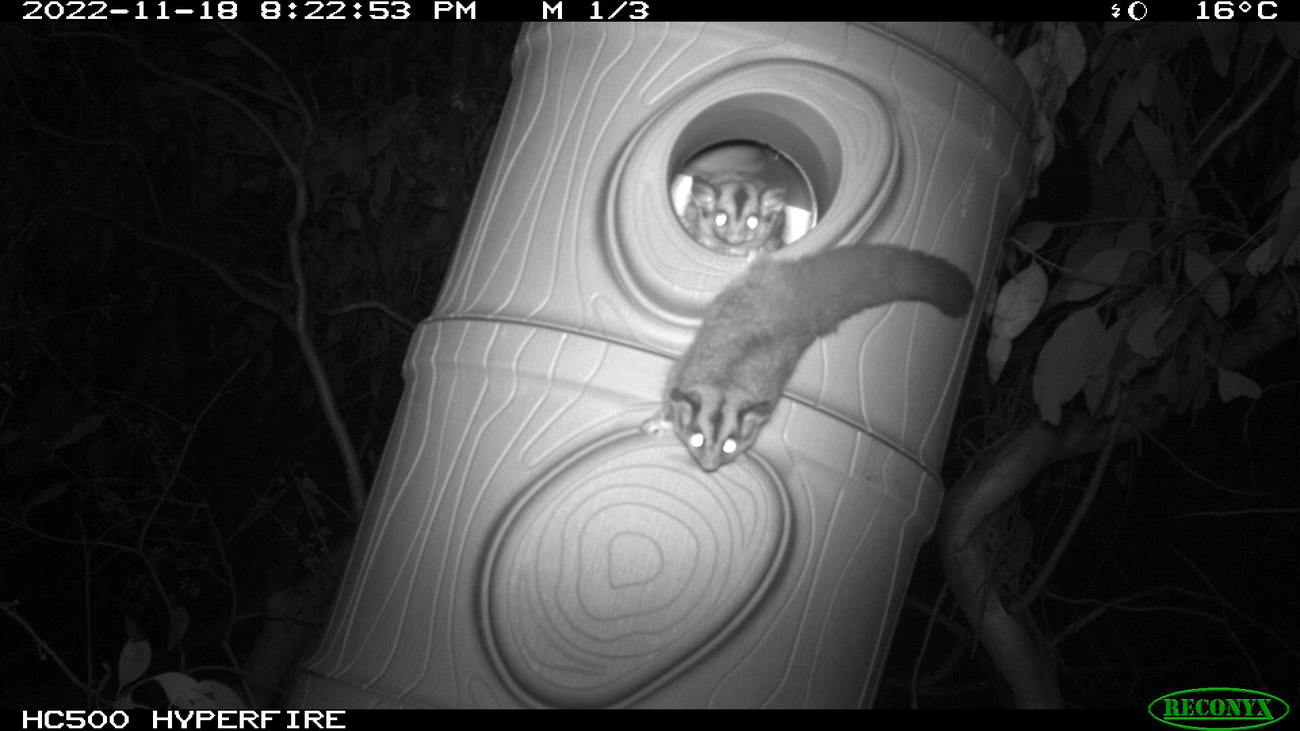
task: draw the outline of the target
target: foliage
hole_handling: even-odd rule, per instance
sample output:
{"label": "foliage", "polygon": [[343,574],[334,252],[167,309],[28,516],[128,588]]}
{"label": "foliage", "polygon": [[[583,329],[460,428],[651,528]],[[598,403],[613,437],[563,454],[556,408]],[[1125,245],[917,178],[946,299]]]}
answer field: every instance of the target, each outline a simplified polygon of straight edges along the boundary
{"label": "foliage", "polygon": [[[1286,281],[1269,275],[1300,262],[1300,166],[1294,136],[1269,134],[1284,117],[1293,118],[1295,105],[1274,91],[1289,72],[1300,32],[1267,24],[1247,25],[1240,33],[1165,24],[1150,26],[1116,24],[1097,29],[1091,75],[1075,97],[1071,120],[1081,131],[1094,196],[1092,209],[1075,222],[1029,221],[1013,233],[1002,266],[1007,278],[995,305],[987,357],[989,380],[1021,393],[1029,383],[1038,412],[1048,423],[1060,423],[1065,408],[1077,395],[1089,415],[1114,414],[1121,385],[1145,373],[1157,378],[1158,392],[1176,413],[1201,410],[1215,390],[1223,400],[1259,396],[1259,386],[1224,365],[1223,336],[1233,322],[1252,316]],[[1001,380],[1012,342],[1034,323],[1048,332],[1024,339],[1042,347],[1023,349],[1006,381]],[[1227,77],[1235,72],[1212,96],[1202,89],[1205,78]],[[1239,176],[1238,167],[1271,170],[1266,178]],[[1200,117],[1209,105],[1218,107],[1209,120]],[[1038,315],[1057,306],[1054,318]]]}
{"label": "foliage", "polygon": [[[0,87],[3,103],[0,251],[0,353],[4,353],[0,435],[6,493],[0,509],[0,548],[6,553],[6,589],[23,600],[5,606],[32,631],[5,624],[5,646],[65,658],[84,655],[84,663],[60,663],[62,683],[79,689],[48,705],[108,706],[109,656],[134,646],[163,648],[151,661],[182,672],[154,676],[171,692],[206,692],[196,669],[240,687],[239,663],[271,593],[323,562],[350,512],[337,450],[319,416],[332,398],[371,477],[402,387],[398,364],[413,325],[432,309],[508,84],[515,26],[461,24],[455,27],[349,25],[327,33],[290,25],[111,25],[0,26]],[[300,309],[308,342],[318,354],[326,390],[314,382],[291,316]],[[41,675],[7,687],[17,695],[60,680]],[[305,217],[296,227],[290,217],[299,193],[306,193]],[[42,583],[41,571],[54,572],[66,582]],[[291,256],[285,240],[300,242],[300,256]]]}
{"label": "foliage", "polygon": [[[1286,487],[1264,482],[1221,485],[1175,458],[1170,474],[1140,481],[1145,444],[1167,453],[1166,441],[1187,438],[1193,425],[1238,413],[1241,433],[1266,440],[1278,430],[1295,438],[1295,426],[1250,419],[1254,409],[1225,412],[1234,399],[1260,399],[1294,390],[1294,351],[1300,306],[1294,265],[1300,257],[1300,140],[1295,135],[1298,80],[1292,63],[1300,49],[1300,29],[1272,24],[1113,24],[1081,27],[1089,63],[1052,126],[1055,144],[1035,148],[1054,163],[1043,172],[1040,194],[1006,243],[982,361],[970,371],[953,460],[953,482],[967,507],[980,503],[964,489],[1000,488],[1012,495],[982,501],[1002,508],[986,515],[981,541],[983,594],[995,593],[1006,612],[1041,643],[1051,667],[1060,666],[1067,700],[1097,704],[1138,703],[1181,681],[1142,675],[1142,665],[1119,675],[1131,684],[1115,689],[1113,666],[1138,648],[1113,619],[1156,611],[1210,620],[1212,638],[1226,630],[1224,658],[1194,660],[1196,683],[1268,688],[1282,681],[1286,664],[1295,660],[1293,619],[1266,613],[1272,603],[1244,597],[1255,614],[1219,593],[1243,573],[1235,553],[1197,556],[1197,548],[1232,540],[1213,523],[1172,525],[1171,510],[1209,518],[1216,513],[1186,511],[1187,501],[1221,506],[1225,498],[1256,504],[1278,529],[1293,534],[1294,470]],[[1054,24],[1034,24],[1006,32],[1030,52],[1042,37],[1060,33]],[[1088,514],[1103,479],[1130,488],[1098,514]],[[1288,362],[1264,370],[1266,385],[1252,371],[1266,354],[1289,346]],[[1294,552],[1252,541],[1250,552],[1293,564]],[[1161,506],[1161,515],[1137,521],[1126,512],[1130,501]],[[1239,461],[1250,452],[1208,435],[1224,457]],[[1046,583],[1067,554],[1075,572]],[[1018,465],[1047,464],[1067,460],[1019,479]],[[1274,648],[1279,662],[1258,662],[1266,647]],[[1162,609],[1152,601],[1162,594],[1175,598]],[[968,596],[967,615],[985,599]],[[1133,445],[1128,453],[1111,452],[1116,443]],[[1072,492],[1090,471],[1088,490]],[[1088,632],[1087,648],[1071,639]],[[1196,656],[1200,647],[1171,650]],[[1029,535],[1039,548],[1024,550]]]}

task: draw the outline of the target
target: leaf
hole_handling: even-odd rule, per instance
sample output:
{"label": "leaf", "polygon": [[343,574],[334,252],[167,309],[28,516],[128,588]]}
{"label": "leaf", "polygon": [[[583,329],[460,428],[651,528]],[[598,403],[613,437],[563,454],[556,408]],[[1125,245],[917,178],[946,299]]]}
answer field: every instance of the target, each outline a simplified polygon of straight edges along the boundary
{"label": "leaf", "polygon": [[102,414],[95,414],[85,418],[58,439],[51,448],[51,451],[73,444],[99,429],[106,417]]}
{"label": "leaf", "polygon": [[1192,405],[1192,409],[1198,412],[1202,410],[1209,399],[1209,395],[1210,391],[1208,382],[1201,382],[1198,387]]}
{"label": "leaf", "polygon": [[1136,78],[1131,73],[1119,81],[1115,92],[1111,97],[1107,113],[1107,119],[1103,134],[1097,146],[1096,161],[1099,166],[1104,164],[1105,159],[1127,126],[1138,106],[1138,95]]}
{"label": "leaf", "polygon": [[1133,126],[1137,141],[1161,182],[1168,186],[1178,181],[1177,162],[1171,142],[1166,134],[1141,111],[1137,111],[1133,116]]}
{"label": "leaf", "polygon": [[[1293,184],[1292,189],[1287,192],[1278,208],[1278,224],[1274,234],[1280,247],[1289,247],[1295,240],[1300,239],[1300,187]],[[1293,178],[1295,174],[1293,169]]]}
{"label": "leaf", "polygon": [[1012,339],[1021,334],[1037,315],[1045,299],[1048,286],[1046,275],[1036,261],[1032,263],[1004,285],[998,296],[990,328],[994,335]]}
{"label": "leaf", "polygon": [[312,515],[319,520],[324,520],[326,512],[322,504],[322,493],[313,480],[309,477],[303,476],[297,483],[299,497]]}
{"label": "leaf", "polygon": [[1270,236],[1262,243],[1253,249],[1246,259],[1246,269],[1250,274],[1260,276],[1272,270],[1276,263],[1276,259],[1273,250],[1276,237]]}
{"label": "leaf", "polygon": [[[1052,135],[1051,122],[1064,104],[1069,86],[1077,77],[1086,61],[1086,50],[1076,27],[1068,23],[1043,23],[1043,31],[1036,42],[1016,56],[1015,62],[1034,91],[1039,112],[1039,135],[1049,139]],[[1041,128],[1046,122],[1046,129]]]}
{"label": "leaf", "polygon": [[1139,77],[1139,98],[1142,106],[1149,108],[1153,103],[1160,72],[1159,56],[1154,54],[1149,56],[1141,69]]}
{"label": "leaf", "polygon": [[198,683],[198,688],[204,695],[212,700],[215,708],[224,709],[244,709],[249,707],[235,691],[225,684],[215,680],[203,680]]}
{"label": "leaf", "polygon": [[1012,345],[1012,339],[994,334],[990,337],[986,350],[986,361],[989,373],[990,383],[996,383],[1008,360]]}
{"label": "leaf", "polygon": [[60,482],[49,485],[35,496],[30,499],[23,507],[24,512],[30,511],[47,502],[53,501],[61,496],[66,490],[69,484],[68,482]]}
{"label": "leaf", "polygon": [[1197,23],[1196,27],[1200,29],[1209,47],[1212,63],[1216,72],[1222,77],[1226,76],[1230,67],[1231,53],[1235,42],[1236,29],[1232,23],[1218,22],[1220,23]]}
{"label": "leaf", "polygon": [[1133,352],[1143,357],[1153,359],[1163,353],[1168,344],[1161,345],[1157,337],[1158,331],[1168,320],[1173,311],[1161,305],[1157,305],[1143,312],[1135,321],[1127,336],[1127,343]]}
{"label": "leaf", "polygon": [[1291,57],[1295,57],[1300,54],[1300,24],[1292,23],[1268,23],[1267,25],[1275,32],[1277,39],[1285,52]]}
{"label": "leaf", "polygon": [[135,702],[129,694],[117,697],[112,704],[113,709],[118,710],[126,710],[145,707]]}
{"label": "leaf", "polygon": [[1300,262],[1300,237],[1296,237],[1283,253],[1282,260],[1283,266],[1292,266]]}
{"label": "leaf", "polygon": [[1218,385],[1220,397],[1223,402],[1227,402],[1237,397],[1245,397],[1258,400],[1262,392],[1260,386],[1252,380],[1240,374],[1224,369],[1218,369]]}
{"label": "leaf", "polygon": [[1237,281],[1232,293],[1232,307],[1235,307],[1242,302],[1247,300],[1256,290],[1256,287],[1259,282],[1259,277],[1248,273],[1244,273]]}
{"label": "leaf", "polygon": [[1096,349],[1098,354],[1094,361],[1094,366],[1085,381],[1082,389],[1089,412],[1098,415],[1103,405],[1100,400],[1109,390],[1112,380],[1116,378],[1124,379],[1124,374],[1114,367],[1115,354],[1124,332],[1128,327],[1128,323],[1121,321],[1105,331],[1099,340]]}
{"label": "leaf", "polygon": [[1087,63],[1087,51],[1085,42],[1081,33],[1075,23],[1059,23],[1057,27],[1056,40],[1056,49],[1059,65],[1066,79],[1067,85],[1073,84],[1081,74]]}
{"label": "leaf", "polygon": [[1113,286],[1119,280],[1131,251],[1127,249],[1113,248],[1098,252],[1081,268],[1078,279],[1071,281],[1066,291],[1066,301],[1077,301],[1086,299]]}
{"label": "leaf", "polygon": [[1040,40],[1017,55],[1014,61],[1031,88],[1037,90],[1043,85],[1048,73],[1048,69],[1043,59],[1042,46],[1047,41],[1045,36]]}
{"label": "leaf", "polygon": [[200,692],[197,681],[186,674],[175,672],[164,672],[152,678],[161,685],[171,704],[179,709],[187,710],[196,708],[205,709],[212,708],[207,697]]}
{"label": "leaf", "polygon": [[1189,250],[1184,257],[1184,272],[1193,286],[1199,286],[1217,273],[1217,269],[1210,260],[1198,252]]}
{"label": "leaf", "polygon": [[[1047,133],[1042,136],[1034,146],[1033,155],[1034,170],[1039,171],[1046,169],[1051,163],[1054,158],[1055,148],[1055,138],[1053,134]],[[1034,190],[1037,190],[1037,179],[1035,176],[1034,183]]]}
{"label": "leaf", "polygon": [[[1108,227],[1098,226],[1088,226],[1069,245],[1062,265],[1068,272],[1075,272],[1081,270],[1097,253],[1116,247],[1116,234]],[[1057,288],[1064,289],[1065,281]]]}
{"label": "leaf", "polygon": [[1269,28],[1269,23],[1249,23],[1245,26],[1235,61],[1236,71],[1232,82],[1235,89],[1243,89],[1249,87],[1252,83],[1252,75],[1258,73],[1259,69],[1258,63],[1262,55],[1274,39],[1274,34]]}
{"label": "leaf", "polygon": [[1161,76],[1156,88],[1156,107],[1158,111],[1158,117],[1167,124],[1175,125],[1185,122],[1188,116],[1187,107],[1187,102],[1175,76],[1168,67],[1162,67]]}
{"label": "leaf", "polygon": [[239,709],[247,707],[239,696],[227,686],[217,681],[210,680],[198,681],[186,674],[175,672],[166,672],[153,677],[162,687],[172,706],[180,710]]}
{"label": "leaf", "polygon": [[147,640],[129,640],[124,646],[118,660],[119,689],[126,687],[142,675],[147,670],[151,660],[151,648]]}
{"label": "leaf", "polygon": [[1214,313],[1221,318],[1228,312],[1230,295],[1226,282],[1215,265],[1200,253],[1188,250],[1184,258],[1184,270],[1190,282],[1196,287],[1202,290],[1204,299]]}
{"label": "leaf", "polygon": [[1013,238],[1021,243],[1024,248],[1032,252],[1038,251],[1049,239],[1054,230],[1054,224],[1043,221],[1032,221],[1019,226],[1013,234]]}
{"label": "leaf", "polygon": [[1116,235],[1116,247],[1136,251],[1149,252],[1151,248],[1151,240],[1150,221],[1140,221],[1127,226]]}
{"label": "leaf", "polygon": [[1078,392],[1091,372],[1098,358],[1105,329],[1098,316],[1095,308],[1087,308],[1071,315],[1057,328],[1040,353],[1034,375],[1034,396],[1044,420],[1056,425],[1060,421],[1061,406]]}

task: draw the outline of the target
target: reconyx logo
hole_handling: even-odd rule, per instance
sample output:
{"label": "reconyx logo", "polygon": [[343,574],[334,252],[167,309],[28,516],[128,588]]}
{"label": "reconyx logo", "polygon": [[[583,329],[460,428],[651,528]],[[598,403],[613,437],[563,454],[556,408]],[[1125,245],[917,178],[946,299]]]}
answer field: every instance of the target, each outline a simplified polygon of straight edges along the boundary
{"label": "reconyx logo", "polygon": [[1170,725],[1188,729],[1222,731],[1256,728],[1281,720],[1289,711],[1287,704],[1277,697],[1257,691],[1232,688],[1200,688],[1173,692],[1156,699],[1147,708],[1154,718]]}

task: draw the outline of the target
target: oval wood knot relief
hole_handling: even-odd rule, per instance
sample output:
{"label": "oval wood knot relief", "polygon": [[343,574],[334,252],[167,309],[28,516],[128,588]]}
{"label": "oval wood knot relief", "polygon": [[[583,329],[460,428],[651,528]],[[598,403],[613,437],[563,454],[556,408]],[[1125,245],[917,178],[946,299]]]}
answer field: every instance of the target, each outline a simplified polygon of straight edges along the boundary
{"label": "oval wood knot relief", "polygon": [[747,457],[711,475],[701,472],[674,440],[648,439],[638,432],[617,436],[571,458],[526,491],[501,522],[490,542],[481,597],[485,639],[498,670],[523,700],[544,706],[607,706],[630,702],[680,674],[723,642],[754,611],[776,573],[789,542],[790,504],[775,474],[757,458]]}

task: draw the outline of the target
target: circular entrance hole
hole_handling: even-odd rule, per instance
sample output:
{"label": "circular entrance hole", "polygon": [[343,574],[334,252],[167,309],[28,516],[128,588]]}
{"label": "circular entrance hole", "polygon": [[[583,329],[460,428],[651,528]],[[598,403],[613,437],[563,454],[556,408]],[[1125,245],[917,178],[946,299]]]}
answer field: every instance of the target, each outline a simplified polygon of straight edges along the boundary
{"label": "circular entrance hole", "polygon": [[772,146],[753,140],[737,139],[713,144],[688,158],[675,172],[668,188],[674,212],[689,236],[705,248],[731,255],[747,255],[755,251],[774,251],[798,240],[815,224],[817,216],[816,198],[804,172],[791,158]]}
{"label": "circular entrance hole", "polygon": [[773,251],[795,243],[814,227],[833,194],[839,178],[837,139],[822,116],[796,99],[775,94],[748,94],[722,100],[697,115],[683,130],[674,149],[667,188],[673,210],[687,235],[704,248],[728,255],[747,256],[756,251]]}

